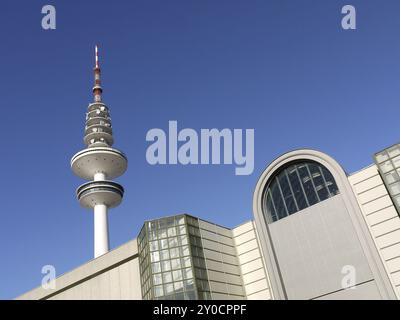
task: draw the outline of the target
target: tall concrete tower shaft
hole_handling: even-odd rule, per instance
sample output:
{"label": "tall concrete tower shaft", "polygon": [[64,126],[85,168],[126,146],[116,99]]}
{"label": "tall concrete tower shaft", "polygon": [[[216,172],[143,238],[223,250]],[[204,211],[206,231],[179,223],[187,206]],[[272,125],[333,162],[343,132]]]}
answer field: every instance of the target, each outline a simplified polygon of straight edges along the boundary
{"label": "tall concrete tower shaft", "polygon": [[78,176],[89,181],[77,188],[76,192],[79,203],[85,208],[93,209],[94,213],[94,256],[95,258],[104,254],[109,251],[108,209],[118,206],[122,201],[124,190],[121,185],[111,180],[120,176],[127,170],[127,158],[122,152],[112,147],[114,142],[113,138],[111,120],[108,107],[102,101],[101,75],[99,61],[98,47],[96,45],[95,52],[95,62],[94,75],[95,81],[93,89],[94,102],[90,103],[87,109],[84,141],[86,148],[74,155],[71,160],[71,167],[73,172]]}

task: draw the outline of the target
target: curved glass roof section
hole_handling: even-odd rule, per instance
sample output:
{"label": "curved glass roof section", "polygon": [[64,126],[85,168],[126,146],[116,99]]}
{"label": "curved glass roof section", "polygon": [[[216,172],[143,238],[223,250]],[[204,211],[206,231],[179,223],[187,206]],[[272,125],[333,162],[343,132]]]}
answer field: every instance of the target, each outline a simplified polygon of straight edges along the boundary
{"label": "curved glass roof section", "polygon": [[264,192],[263,202],[264,210],[268,223],[277,221],[322,201],[323,201],[340,193],[332,174],[322,165],[316,162],[310,161],[292,163],[278,171],[271,180]]}

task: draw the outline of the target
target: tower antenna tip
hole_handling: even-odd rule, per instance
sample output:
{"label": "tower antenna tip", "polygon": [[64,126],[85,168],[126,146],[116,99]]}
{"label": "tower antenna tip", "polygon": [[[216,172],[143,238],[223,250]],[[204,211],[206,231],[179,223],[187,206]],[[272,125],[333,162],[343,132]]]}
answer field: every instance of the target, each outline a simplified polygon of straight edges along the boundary
{"label": "tower antenna tip", "polygon": [[96,43],[95,48],[95,56],[96,68],[99,68],[99,57],[98,50],[98,46]]}

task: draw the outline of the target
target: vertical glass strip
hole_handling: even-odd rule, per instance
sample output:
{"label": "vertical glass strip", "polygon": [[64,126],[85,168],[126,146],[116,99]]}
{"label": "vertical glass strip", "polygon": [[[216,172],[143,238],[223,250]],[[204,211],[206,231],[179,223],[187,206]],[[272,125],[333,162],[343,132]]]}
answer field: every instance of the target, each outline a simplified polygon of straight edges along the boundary
{"label": "vertical glass strip", "polygon": [[395,207],[400,216],[400,198],[399,194],[400,188],[399,174],[400,170],[396,168],[400,167],[400,144],[396,144],[379,152],[374,155],[374,160],[377,167],[380,175]]}

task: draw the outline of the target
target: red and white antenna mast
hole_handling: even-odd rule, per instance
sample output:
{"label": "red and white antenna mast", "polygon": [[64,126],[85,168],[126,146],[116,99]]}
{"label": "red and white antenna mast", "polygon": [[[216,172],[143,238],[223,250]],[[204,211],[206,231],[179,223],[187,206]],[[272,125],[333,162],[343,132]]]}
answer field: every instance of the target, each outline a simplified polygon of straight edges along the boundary
{"label": "red and white antenna mast", "polygon": [[99,65],[99,56],[98,47],[96,44],[95,49],[95,65],[94,72],[95,80],[95,84],[93,88],[94,100],[94,102],[100,102],[102,101],[102,97],[101,96],[103,91],[101,85],[101,71]]}

